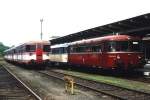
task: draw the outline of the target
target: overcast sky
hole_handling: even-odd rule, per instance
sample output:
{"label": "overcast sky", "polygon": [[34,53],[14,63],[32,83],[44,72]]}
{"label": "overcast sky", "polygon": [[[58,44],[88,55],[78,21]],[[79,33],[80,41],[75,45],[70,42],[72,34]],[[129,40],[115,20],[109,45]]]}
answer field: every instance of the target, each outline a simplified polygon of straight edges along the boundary
{"label": "overcast sky", "polygon": [[43,29],[44,37],[43,35],[44,40],[49,40],[49,37],[54,36],[62,36],[73,33],[88,29],[121,20],[140,15],[150,12],[149,0],[0,0],[0,42],[2,42],[6,45],[10,46],[25,42],[26,41],[32,40],[36,40],[40,39],[40,19],[42,18],[44,19],[43,24]]}

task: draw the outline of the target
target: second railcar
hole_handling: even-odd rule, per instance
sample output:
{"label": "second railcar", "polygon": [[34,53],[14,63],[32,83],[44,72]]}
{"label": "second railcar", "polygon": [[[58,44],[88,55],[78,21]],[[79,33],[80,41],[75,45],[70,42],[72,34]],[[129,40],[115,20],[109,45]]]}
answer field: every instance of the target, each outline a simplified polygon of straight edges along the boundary
{"label": "second railcar", "polygon": [[68,63],[68,49],[69,43],[66,43],[62,44],[52,45],[51,48],[50,57],[49,55],[50,59],[51,64],[58,65],[63,65]]}

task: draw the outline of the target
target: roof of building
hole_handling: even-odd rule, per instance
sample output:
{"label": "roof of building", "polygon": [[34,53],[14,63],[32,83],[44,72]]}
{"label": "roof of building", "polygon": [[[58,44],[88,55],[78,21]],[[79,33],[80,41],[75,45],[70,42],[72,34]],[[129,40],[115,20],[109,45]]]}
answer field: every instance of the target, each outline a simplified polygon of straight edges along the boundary
{"label": "roof of building", "polygon": [[118,33],[116,34],[124,34],[136,36],[135,35],[142,37],[146,36],[145,35],[150,33],[150,13],[149,13],[147,14],[142,15],[127,19],[116,22],[101,26],[89,29],[79,32],[71,34],[65,36],[50,40],[50,41],[52,45],[57,44],[66,43],[80,40],[85,39],[98,37],[106,35],[114,34]]}

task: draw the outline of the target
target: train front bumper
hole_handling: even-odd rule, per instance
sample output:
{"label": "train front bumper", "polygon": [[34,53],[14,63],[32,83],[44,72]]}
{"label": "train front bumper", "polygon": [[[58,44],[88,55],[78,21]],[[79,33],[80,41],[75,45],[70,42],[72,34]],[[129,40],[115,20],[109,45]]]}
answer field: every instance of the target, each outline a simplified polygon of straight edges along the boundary
{"label": "train front bumper", "polygon": [[49,60],[47,59],[45,60],[39,60],[41,61],[37,60],[32,60],[28,63],[31,65],[45,65],[49,64]]}
{"label": "train front bumper", "polygon": [[120,60],[118,61],[117,61],[115,65],[116,65],[115,69],[124,70],[131,70],[136,69],[143,68],[146,63],[145,64],[145,60],[142,60],[137,63],[127,62],[129,63],[124,63],[124,62]]}

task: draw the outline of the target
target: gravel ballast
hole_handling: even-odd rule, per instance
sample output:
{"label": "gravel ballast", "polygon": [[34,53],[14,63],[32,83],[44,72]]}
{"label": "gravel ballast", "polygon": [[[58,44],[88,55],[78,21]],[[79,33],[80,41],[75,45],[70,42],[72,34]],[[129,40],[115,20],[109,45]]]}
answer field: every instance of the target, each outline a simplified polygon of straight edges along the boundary
{"label": "gravel ballast", "polygon": [[69,94],[71,93],[66,93],[65,90],[64,86],[64,82],[61,81],[52,77],[47,77],[37,72],[37,70],[31,70],[25,69],[21,67],[17,67],[13,65],[7,64],[7,67],[22,80],[30,87],[34,89],[33,91],[37,93],[43,100],[113,100],[114,98],[108,96],[103,94],[96,93],[92,91],[86,90],[88,89],[83,89],[76,87],[75,90],[75,94],[73,95]]}

